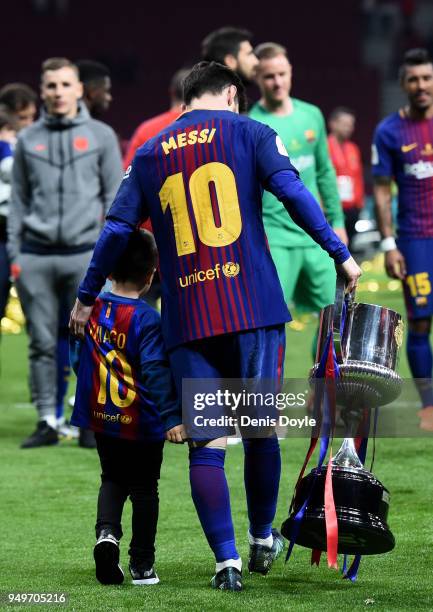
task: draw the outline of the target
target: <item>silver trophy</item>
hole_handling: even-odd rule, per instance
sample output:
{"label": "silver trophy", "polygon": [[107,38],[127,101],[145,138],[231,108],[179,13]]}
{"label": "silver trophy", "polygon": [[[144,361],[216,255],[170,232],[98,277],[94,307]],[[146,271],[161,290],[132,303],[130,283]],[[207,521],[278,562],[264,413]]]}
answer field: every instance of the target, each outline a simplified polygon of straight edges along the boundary
{"label": "silver trophy", "polygon": [[[336,403],[340,410],[345,426],[345,438],[332,463],[333,492],[338,522],[338,552],[348,554],[378,554],[391,550],[396,543],[386,522],[389,506],[389,492],[371,473],[364,469],[356,451],[354,439],[358,431],[361,416],[370,410],[389,403],[400,395],[402,382],[395,370],[399,352],[403,339],[403,322],[400,314],[382,306],[354,302],[354,292],[346,297],[344,278],[337,277],[336,297],[335,303],[324,308],[321,315],[316,364],[312,370],[312,384],[324,381],[315,377],[330,332],[332,332],[340,376],[335,380]],[[324,501],[324,491],[327,466],[323,466],[319,471],[314,470],[299,483],[289,517],[282,526],[283,534],[289,539],[294,518],[308,497],[309,500],[296,542],[311,549],[327,550]]]}
{"label": "silver trophy", "polygon": [[403,342],[403,321],[401,315],[390,309],[376,305],[354,302],[354,291],[345,298],[344,280],[338,276],[337,282],[335,303],[324,308],[321,313],[318,345],[315,365],[311,373],[313,378],[319,364],[329,332],[331,329],[341,378],[337,380],[337,404],[343,408],[348,409],[363,405],[369,409],[385,405],[395,400],[401,392],[402,381],[395,369],[397,364],[398,352]]}

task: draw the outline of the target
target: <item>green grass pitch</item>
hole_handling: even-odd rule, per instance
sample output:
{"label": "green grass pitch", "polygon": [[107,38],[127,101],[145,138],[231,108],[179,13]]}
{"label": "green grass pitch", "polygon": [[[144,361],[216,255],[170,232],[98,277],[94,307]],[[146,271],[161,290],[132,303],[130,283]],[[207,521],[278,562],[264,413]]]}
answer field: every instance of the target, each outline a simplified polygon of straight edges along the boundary
{"label": "green grass pitch", "polygon": [[[35,412],[28,404],[26,338],[22,335],[3,337],[0,348],[2,367],[0,381],[0,461],[1,479],[0,512],[1,521],[0,590],[3,598],[0,609],[7,609],[4,597],[7,592],[67,592],[69,599],[65,608],[76,610],[218,610],[362,610],[366,608],[385,610],[433,610],[433,439],[380,439],[377,443],[375,474],[391,491],[390,523],[397,542],[395,550],[383,556],[364,557],[356,584],[341,579],[341,574],[327,569],[325,559],[319,568],[309,566],[309,551],[296,547],[289,563],[278,560],[268,578],[244,575],[245,592],[234,594],[211,591],[208,584],[214,568],[212,556],[202,534],[189,494],[187,448],[166,445],[160,489],[161,508],[157,542],[157,570],[162,583],[153,587],[133,587],[127,579],[121,587],[104,587],[95,581],[92,555],[96,499],[99,475],[96,452],[78,448],[75,441],[63,442],[57,447],[23,451],[18,448],[20,441],[34,428]],[[246,533],[247,523],[242,473],[242,448],[236,445],[228,450],[227,468],[237,540],[244,561],[247,555]],[[293,486],[307,447],[307,440],[282,441],[283,471],[276,527],[285,519]],[[310,349],[316,322],[310,318],[302,331],[288,329],[286,376],[304,376],[310,362]],[[384,291],[385,278],[377,271],[368,273],[366,280],[379,283],[379,292],[359,292],[358,301],[377,302],[403,311],[400,291]],[[122,566],[127,570],[127,545],[130,535],[130,508],[128,504],[124,516],[124,536],[121,549]],[[406,359],[402,354],[400,369],[402,375],[408,375]]]}

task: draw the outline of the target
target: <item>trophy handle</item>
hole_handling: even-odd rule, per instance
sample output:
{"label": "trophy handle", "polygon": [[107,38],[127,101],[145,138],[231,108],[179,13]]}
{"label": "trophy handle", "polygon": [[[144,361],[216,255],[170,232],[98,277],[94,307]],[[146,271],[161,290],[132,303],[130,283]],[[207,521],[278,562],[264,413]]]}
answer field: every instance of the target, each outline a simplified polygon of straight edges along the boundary
{"label": "trophy handle", "polygon": [[346,357],[344,353],[342,341],[343,329],[342,321],[343,313],[343,307],[344,303],[348,304],[354,301],[355,293],[355,289],[346,294],[346,281],[344,276],[340,274],[337,274],[336,283],[336,290],[333,313],[332,329],[334,346],[338,363],[340,364],[344,362]]}

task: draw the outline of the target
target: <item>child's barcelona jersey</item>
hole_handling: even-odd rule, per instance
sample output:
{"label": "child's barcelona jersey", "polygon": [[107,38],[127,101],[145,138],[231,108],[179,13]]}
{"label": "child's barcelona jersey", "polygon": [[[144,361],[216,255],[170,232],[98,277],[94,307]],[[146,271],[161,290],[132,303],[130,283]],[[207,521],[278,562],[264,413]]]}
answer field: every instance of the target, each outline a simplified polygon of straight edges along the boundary
{"label": "child's barcelona jersey", "polygon": [[228,111],[194,110],[183,115],[140,149],[127,172],[107,218],[119,219],[135,225],[150,215],[159,252],[163,302],[162,320],[167,348],[193,340],[243,330],[279,324],[291,320],[268,246],[262,220],[262,186],[273,173],[283,170],[296,171],[291,164],[283,145],[273,130],[262,124]]}
{"label": "child's barcelona jersey", "polygon": [[150,381],[149,371],[157,381],[158,368],[165,374],[167,361],[161,331],[159,314],[142,300],[125,298],[104,292],[97,300],[87,327],[84,341],[80,347],[75,404],[71,422],[75,425],[114,436],[132,440],[143,439],[162,439],[165,429],[160,415],[178,409],[174,396],[170,397],[170,379],[164,394],[170,400],[163,406],[157,406],[155,400],[157,393],[145,383]]}
{"label": "child's barcelona jersey", "polygon": [[377,128],[374,139],[372,158],[372,166],[374,176],[394,177],[398,187],[398,235],[403,238],[426,238],[433,237],[433,119],[414,121],[408,118],[403,111],[391,115],[383,120]]}

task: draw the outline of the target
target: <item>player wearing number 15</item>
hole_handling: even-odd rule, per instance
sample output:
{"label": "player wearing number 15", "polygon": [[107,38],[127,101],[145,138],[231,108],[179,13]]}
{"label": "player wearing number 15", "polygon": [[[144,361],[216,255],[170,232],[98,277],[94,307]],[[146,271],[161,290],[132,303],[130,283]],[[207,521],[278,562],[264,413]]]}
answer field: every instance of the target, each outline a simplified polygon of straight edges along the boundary
{"label": "player wearing number 15", "polygon": [[[409,364],[420,394],[423,408],[419,413],[421,429],[433,431],[432,351],[429,338],[433,311],[433,297],[431,284],[433,280],[433,62],[427,51],[423,49],[414,49],[406,53],[400,71],[400,83],[408,99],[408,106],[385,118],[376,129],[372,154],[372,163],[375,186],[374,190],[378,222],[382,237],[382,249],[385,253],[385,264],[388,275],[402,280],[409,322],[409,332],[407,340],[407,351]],[[391,181],[393,176],[398,186],[397,242],[393,237],[391,214]]]}
{"label": "player wearing number 15", "polygon": [[[71,316],[71,329],[80,334],[104,277],[112,269],[132,229],[150,215],[160,256],[163,332],[178,393],[185,378],[265,378],[277,380],[281,377],[285,342],[284,325],[290,318],[267,243],[262,220],[261,201],[264,186],[280,199],[293,216],[341,266],[351,284],[355,284],[360,272],[348,251],[326,222],[318,203],[302,184],[280,140],[271,128],[236,113],[243,104],[243,86],[238,76],[226,67],[216,63],[202,62],[194,67],[184,82],[184,96],[187,112],[138,151],[131,168],[127,172],[111,209]],[[216,561],[216,573],[211,586],[240,591],[242,563],[236,547],[224,466],[226,438],[219,438],[190,448],[190,477],[192,496],[202,526]],[[282,548],[281,536],[272,530],[277,501],[281,463],[277,437],[272,436],[245,440],[245,483],[249,520],[250,570],[265,574]],[[182,441],[182,429],[174,427],[167,435],[173,441]]]}

